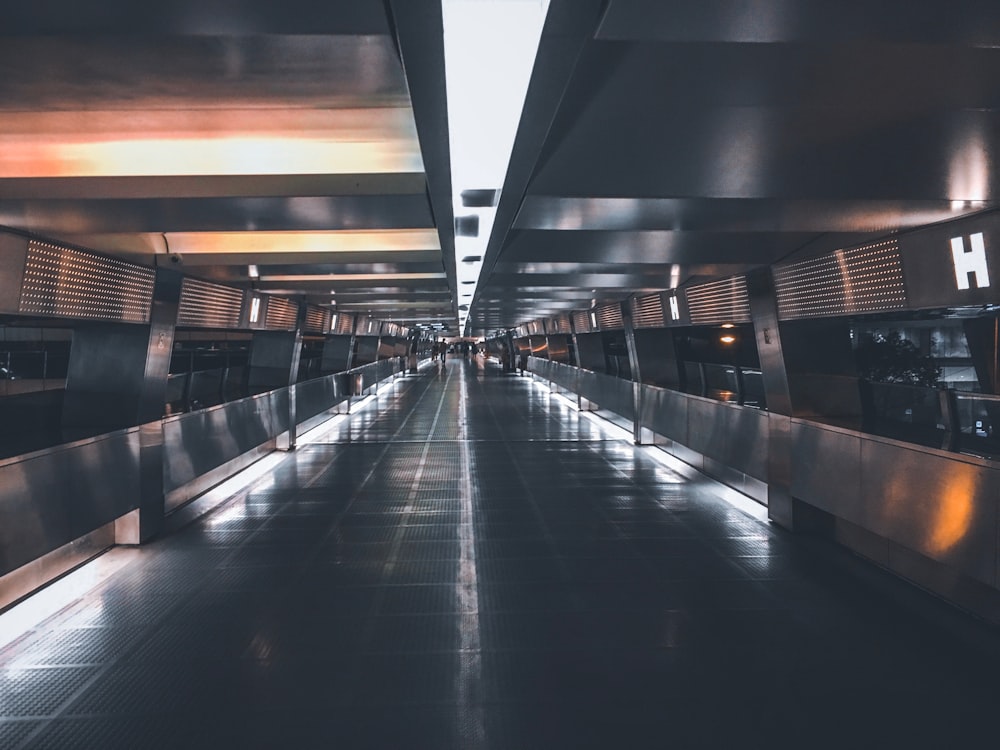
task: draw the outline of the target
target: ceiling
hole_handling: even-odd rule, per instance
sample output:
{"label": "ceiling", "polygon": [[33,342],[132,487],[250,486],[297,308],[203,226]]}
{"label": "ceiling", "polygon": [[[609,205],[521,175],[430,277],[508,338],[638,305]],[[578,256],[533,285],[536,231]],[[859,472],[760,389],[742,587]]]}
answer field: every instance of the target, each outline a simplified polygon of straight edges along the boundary
{"label": "ceiling", "polygon": [[[788,0],[552,0],[470,316],[472,331],[490,331],[637,293],[740,272],[787,257],[852,245],[876,236],[997,207],[1000,190],[1000,16],[993,0],[792,2]],[[164,0],[152,5],[108,1],[95,8],[67,0],[38,0],[6,9],[0,48],[0,225],[97,250],[180,268],[193,275],[282,294],[406,324],[456,321],[456,261],[440,0],[284,0]]]}

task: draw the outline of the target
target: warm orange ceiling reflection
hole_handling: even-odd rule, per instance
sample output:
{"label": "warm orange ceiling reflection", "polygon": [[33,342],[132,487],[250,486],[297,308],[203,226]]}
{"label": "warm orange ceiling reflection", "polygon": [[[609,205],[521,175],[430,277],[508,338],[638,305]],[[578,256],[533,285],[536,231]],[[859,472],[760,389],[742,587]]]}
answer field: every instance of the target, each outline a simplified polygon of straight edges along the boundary
{"label": "warm orange ceiling reflection", "polygon": [[319,174],[356,174],[424,171],[411,109],[383,108],[337,110],[252,110],[168,112],[0,113],[0,178],[139,176]]}
{"label": "warm orange ceiling reflection", "polygon": [[350,282],[373,281],[382,281],[386,282],[408,280],[421,280],[442,279],[446,278],[445,272],[431,273],[414,272],[412,273],[364,273],[342,274],[300,274],[270,275],[260,276],[260,282],[312,282],[345,281]]}
{"label": "warm orange ceiling reflection", "polygon": [[322,232],[220,232],[166,233],[170,253],[183,254],[216,253],[222,254],[283,253],[323,253],[364,252],[368,253],[435,250],[440,248],[438,233],[434,229],[413,230],[332,231]]}

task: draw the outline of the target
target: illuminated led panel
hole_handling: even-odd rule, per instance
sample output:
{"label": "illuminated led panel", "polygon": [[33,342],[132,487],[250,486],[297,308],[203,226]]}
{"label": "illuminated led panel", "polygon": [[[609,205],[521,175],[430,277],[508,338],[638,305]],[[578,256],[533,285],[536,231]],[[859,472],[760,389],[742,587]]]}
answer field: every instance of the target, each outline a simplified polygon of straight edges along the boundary
{"label": "illuminated led panel", "polygon": [[144,323],[150,320],[154,275],[152,270],[132,263],[35,241],[29,241],[19,307],[21,314],[38,314],[52,316]]}
{"label": "illuminated led panel", "polygon": [[661,295],[657,294],[638,298],[634,298],[630,301],[633,324],[635,328],[659,328],[665,325]]}
{"label": "illuminated led panel", "polygon": [[774,272],[779,318],[789,319],[876,312],[902,309],[906,304],[901,257],[896,239],[847,250],[841,250],[808,260],[776,266]]}
{"label": "illuminated led panel", "polygon": [[177,325],[182,326],[220,328],[235,328],[239,326],[243,297],[242,290],[189,278],[184,278],[179,305]]}
{"label": "illuminated led panel", "polygon": [[738,276],[689,287],[685,290],[691,321],[695,325],[750,322],[749,299],[745,277]]}

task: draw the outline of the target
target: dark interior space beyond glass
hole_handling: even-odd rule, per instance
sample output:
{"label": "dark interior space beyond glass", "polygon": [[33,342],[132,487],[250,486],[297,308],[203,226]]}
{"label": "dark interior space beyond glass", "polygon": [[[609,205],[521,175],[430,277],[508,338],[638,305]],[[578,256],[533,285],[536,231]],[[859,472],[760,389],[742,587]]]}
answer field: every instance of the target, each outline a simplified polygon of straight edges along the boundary
{"label": "dark interior space beyond glass", "polygon": [[625,335],[625,331],[606,331],[601,333],[603,342],[606,373],[622,379],[631,379],[632,377]]}
{"label": "dark interior space beyond glass", "polygon": [[251,337],[221,333],[214,337],[208,334],[199,334],[197,338],[179,333],[175,340],[168,379],[165,411],[167,415],[187,412],[235,400],[248,395],[247,384],[247,369],[251,345]]}
{"label": "dark interior space beyond glass", "polygon": [[996,314],[989,310],[976,311],[943,311],[932,317],[903,316],[887,319],[856,321],[851,327],[850,336],[858,370],[864,431],[913,443],[987,457],[1000,456],[1000,395],[998,391],[998,324]]}
{"label": "dark interior space beyond glass", "polygon": [[680,367],[680,390],[691,394],[756,408],[767,408],[758,353],[752,324],[728,324],[723,326],[698,326],[674,331],[676,351]]}

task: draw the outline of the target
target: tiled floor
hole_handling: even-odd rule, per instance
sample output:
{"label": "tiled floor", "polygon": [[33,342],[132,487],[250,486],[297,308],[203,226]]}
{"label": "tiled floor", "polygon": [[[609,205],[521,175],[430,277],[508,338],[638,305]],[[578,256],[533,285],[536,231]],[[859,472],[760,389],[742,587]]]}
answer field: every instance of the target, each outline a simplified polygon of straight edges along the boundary
{"label": "tiled floor", "polygon": [[301,447],[272,473],[200,521],[137,552],[137,562],[0,654],[0,748],[512,748],[994,748],[1000,740],[999,635],[869,567],[825,546],[768,527],[724,502],[713,482],[687,480],[626,441],[607,435],[525,378],[499,375],[458,359],[384,389],[378,406],[343,420],[319,442]]}

